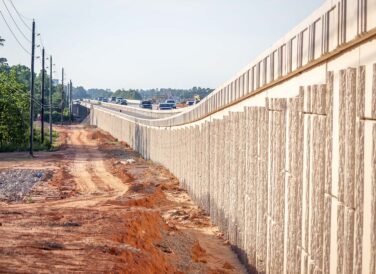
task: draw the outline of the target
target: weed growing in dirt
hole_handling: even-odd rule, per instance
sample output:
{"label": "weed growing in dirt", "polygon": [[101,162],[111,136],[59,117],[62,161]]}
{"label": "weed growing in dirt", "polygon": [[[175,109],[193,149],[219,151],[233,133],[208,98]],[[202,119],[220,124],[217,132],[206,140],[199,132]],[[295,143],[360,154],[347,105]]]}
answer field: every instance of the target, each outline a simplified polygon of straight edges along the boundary
{"label": "weed growing in dirt", "polygon": [[[49,138],[49,130],[45,131],[44,137],[44,142],[42,143],[40,142],[41,138],[41,131],[38,127],[34,131],[34,137],[33,150],[36,151],[40,151],[57,150],[59,147],[56,141],[58,137],[58,132],[54,131],[53,130],[52,137],[52,144],[50,143]],[[29,146],[28,142],[26,142],[22,144],[3,144],[0,148],[0,152],[17,152],[28,151],[29,147]]]}

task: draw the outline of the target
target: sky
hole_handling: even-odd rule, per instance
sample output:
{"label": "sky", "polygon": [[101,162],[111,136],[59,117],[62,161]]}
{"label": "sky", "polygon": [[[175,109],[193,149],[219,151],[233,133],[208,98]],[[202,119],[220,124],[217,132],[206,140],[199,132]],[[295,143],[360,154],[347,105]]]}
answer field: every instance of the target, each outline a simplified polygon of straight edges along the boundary
{"label": "sky", "polygon": [[[25,17],[24,21],[31,25],[30,17],[35,19],[37,30],[41,35],[47,54],[52,54],[56,70],[55,78],[60,77],[62,66],[66,72],[66,79],[71,79],[75,86],[83,86],[87,88],[132,89],[163,88],[189,88],[196,86],[215,88],[230,78],[320,6],[325,0],[63,0],[12,0],[17,9]],[[0,57],[6,57],[11,65],[24,64],[29,66],[31,57],[17,43],[7,28],[2,18],[0,18],[0,36],[6,39],[5,47],[0,47]],[[31,37],[31,33],[17,16],[8,0],[0,0],[0,9],[22,44],[30,51],[31,45],[18,31],[4,6],[5,1],[19,27],[27,37]],[[41,69],[40,57],[37,61],[36,71]],[[40,46],[35,52],[40,56]]]}

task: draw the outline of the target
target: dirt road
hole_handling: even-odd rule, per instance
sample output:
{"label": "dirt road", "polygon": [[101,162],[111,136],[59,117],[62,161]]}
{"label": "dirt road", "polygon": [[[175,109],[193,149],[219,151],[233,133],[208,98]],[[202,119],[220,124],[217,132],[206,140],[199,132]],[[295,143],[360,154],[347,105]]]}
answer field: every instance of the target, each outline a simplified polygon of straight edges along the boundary
{"label": "dirt road", "polygon": [[0,170],[19,169],[29,169],[48,170],[53,176],[36,185],[24,199],[18,202],[0,201],[0,273],[175,273],[244,273],[243,268],[230,248],[222,238],[216,227],[211,224],[209,217],[193,204],[186,192],[180,188],[177,180],[164,168],[141,158],[125,144],[120,143],[97,129],[80,126],[58,128],[63,149],[52,153],[39,153],[35,159],[31,159],[21,153],[0,154]]}

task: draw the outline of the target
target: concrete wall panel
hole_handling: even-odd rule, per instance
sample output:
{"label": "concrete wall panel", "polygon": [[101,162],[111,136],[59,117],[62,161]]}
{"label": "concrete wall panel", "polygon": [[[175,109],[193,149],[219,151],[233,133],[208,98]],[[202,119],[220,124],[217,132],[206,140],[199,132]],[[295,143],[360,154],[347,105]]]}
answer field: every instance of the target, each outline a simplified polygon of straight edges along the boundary
{"label": "concrete wall panel", "polygon": [[[344,42],[374,34],[365,32],[365,22],[367,31],[373,25],[376,4],[374,0],[326,1],[321,9],[295,29],[233,79],[222,86],[201,103],[188,111],[164,119],[148,120],[125,116],[99,106],[91,105],[90,122],[128,144],[146,158],[162,164],[177,176],[194,201],[209,213],[213,221],[236,248],[243,260],[248,262],[250,270],[265,273],[376,273],[376,267],[376,137],[376,57],[375,53],[376,39],[354,40],[354,46],[335,56],[330,54],[340,43],[345,48]],[[283,82],[274,82],[271,87],[259,94],[213,114],[208,112],[233,101],[246,91],[255,90],[265,84],[265,79],[276,80],[280,75],[314,60],[328,51],[329,55],[323,56],[322,62]]]}

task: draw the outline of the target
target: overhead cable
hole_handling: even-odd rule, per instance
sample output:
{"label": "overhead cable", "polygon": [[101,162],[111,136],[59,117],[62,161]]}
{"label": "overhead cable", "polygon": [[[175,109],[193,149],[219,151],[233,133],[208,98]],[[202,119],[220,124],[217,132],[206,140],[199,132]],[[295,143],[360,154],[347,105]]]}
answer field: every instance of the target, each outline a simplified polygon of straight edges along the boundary
{"label": "overhead cable", "polygon": [[30,43],[31,43],[31,41],[25,34],[18,25],[9,9],[4,0],[2,0],[3,3],[6,9],[14,24],[23,37]]}
{"label": "overhead cable", "polygon": [[23,17],[28,20],[32,21],[32,19],[30,19],[22,15],[17,9],[12,1],[13,0],[9,0],[9,1],[13,7],[16,12],[18,16],[22,22],[26,27],[27,28],[31,31],[32,31],[31,27],[27,25],[23,18],[21,17]]}
{"label": "overhead cable", "polygon": [[9,30],[12,34],[15,39],[19,45],[24,51],[30,55],[31,55],[31,54],[23,45],[19,40],[8,23],[2,12],[0,10],[0,13],[3,19]]}

